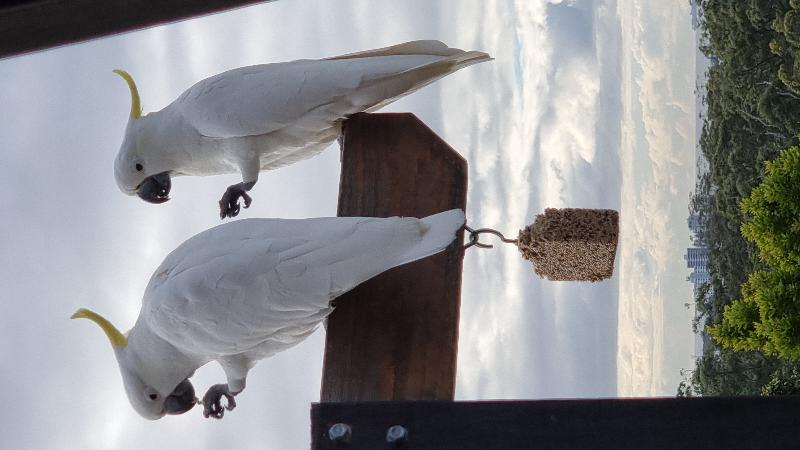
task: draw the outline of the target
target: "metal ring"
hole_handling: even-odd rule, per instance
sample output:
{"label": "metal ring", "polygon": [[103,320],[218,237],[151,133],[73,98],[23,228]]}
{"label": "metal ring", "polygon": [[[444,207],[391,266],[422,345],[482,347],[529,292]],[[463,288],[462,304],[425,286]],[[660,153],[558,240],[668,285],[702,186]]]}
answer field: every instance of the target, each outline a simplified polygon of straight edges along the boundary
{"label": "metal ring", "polygon": [[515,244],[516,245],[518,241],[515,239],[507,239],[503,234],[496,230],[488,228],[483,228],[475,230],[464,224],[464,228],[469,234],[469,243],[464,246],[464,249],[474,246],[481,248],[493,248],[493,245],[479,242],[480,234],[485,233],[489,233],[498,236],[502,242],[507,243]]}

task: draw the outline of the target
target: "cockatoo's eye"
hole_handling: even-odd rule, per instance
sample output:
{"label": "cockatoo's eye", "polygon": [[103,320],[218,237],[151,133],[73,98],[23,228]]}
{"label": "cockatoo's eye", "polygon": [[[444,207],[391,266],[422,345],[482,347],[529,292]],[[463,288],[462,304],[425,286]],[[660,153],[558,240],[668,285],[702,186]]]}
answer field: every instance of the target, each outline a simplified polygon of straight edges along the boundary
{"label": "cockatoo's eye", "polygon": [[136,163],[135,165],[135,169],[138,171],[142,171],[143,169],[143,165],[139,163]]}
{"label": "cockatoo's eye", "polygon": [[149,394],[149,398],[152,400],[156,400],[158,396],[157,394]]}

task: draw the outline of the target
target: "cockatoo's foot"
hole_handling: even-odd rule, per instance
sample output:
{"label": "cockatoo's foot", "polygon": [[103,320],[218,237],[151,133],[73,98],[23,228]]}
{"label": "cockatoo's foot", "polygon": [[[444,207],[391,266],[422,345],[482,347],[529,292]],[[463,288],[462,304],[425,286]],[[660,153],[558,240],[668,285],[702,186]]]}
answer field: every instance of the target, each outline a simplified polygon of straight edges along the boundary
{"label": "cockatoo's foot", "polygon": [[[236,403],[234,399],[234,395],[229,390],[227,384],[216,384],[209,388],[202,401],[204,406],[203,414],[205,418],[210,418],[223,419],[225,409],[231,411],[236,407]],[[223,407],[221,400],[224,396],[228,403]]]}
{"label": "cockatoo's foot", "polygon": [[[220,212],[220,218],[224,219],[227,217],[233,218],[239,214],[240,210],[239,198],[241,197],[244,201],[244,208],[248,208],[252,202],[252,198],[246,193],[248,189],[244,182],[229,186],[219,202]],[[247,183],[251,188],[253,183]]]}

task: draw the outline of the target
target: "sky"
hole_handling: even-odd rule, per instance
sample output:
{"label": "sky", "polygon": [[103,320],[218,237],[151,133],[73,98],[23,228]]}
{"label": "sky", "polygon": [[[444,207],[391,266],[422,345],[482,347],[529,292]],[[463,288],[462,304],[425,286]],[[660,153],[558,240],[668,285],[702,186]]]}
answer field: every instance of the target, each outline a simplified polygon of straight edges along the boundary
{"label": "sky", "polygon": [[[196,81],[234,67],[304,58],[319,58],[419,39],[439,39],[453,47],[489,52],[496,60],[465,69],[383,109],[413,112],[467,159],[469,166],[468,222],[474,226],[495,228],[513,236],[547,207],[613,208],[620,211],[620,238],[614,277],[599,283],[552,282],[539,279],[513,246],[468,250],[464,262],[456,399],[521,399],[675,395],[681,368],[693,368],[691,313],[682,306],[692,298],[682,255],[689,244],[686,203],[695,178],[695,45],[688,2],[496,0],[450,2],[427,0],[282,0],[234,11],[0,61],[0,104],[4,106],[0,131],[1,283],[6,314],[0,315],[0,380],[7,389],[0,448],[258,448],[307,448],[310,404],[319,398],[324,332],[322,328],[296,348],[259,363],[250,373],[247,389],[237,398],[238,408],[217,423],[203,418],[199,410],[153,422],[141,419],[127,403],[113,352],[95,326],[67,319],[78,307],[88,307],[104,315],[124,331],[135,323],[146,282],[164,257],[185,239],[219,223],[216,201],[227,186],[240,180],[237,175],[174,179],[170,202],[155,206],[118,192],[112,170],[130,108],[129,91],[111,69],[124,68],[137,80],[145,113],[165,106]],[[338,147],[334,145],[315,158],[262,175],[252,193],[255,203],[239,217],[311,217],[335,215],[339,172]],[[214,362],[200,369],[192,380],[199,393],[225,378]]]}

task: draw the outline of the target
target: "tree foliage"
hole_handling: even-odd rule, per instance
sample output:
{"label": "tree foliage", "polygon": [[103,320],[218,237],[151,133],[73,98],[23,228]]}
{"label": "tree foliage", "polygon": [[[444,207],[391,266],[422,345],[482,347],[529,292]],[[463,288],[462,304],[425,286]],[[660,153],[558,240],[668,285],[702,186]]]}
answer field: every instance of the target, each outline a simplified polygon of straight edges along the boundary
{"label": "tree foliage", "polygon": [[742,234],[756,244],[760,257],[767,267],[752,273],[741,287],[742,298],[726,306],[722,322],[710,329],[711,335],[722,345],[737,350],[760,350],[792,360],[800,359],[800,147],[791,147],[782,152],[778,158],[766,164],[766,175],[762,183],[752,191],[751,195],[742,201],[742,208],[749,218],[742,228]]}
{"label": "tree foliage", "polygon": [[[772,270],[760,255],[755,239],[749,240],[743,235],[742,224],[752,223],[754,214],[741,205],[765,176],[765,162],[775,159],[780,150],[797,144],[800,125],[800,0],[700,0],[701,50],[714,62],[708,71],[703,101],[706,107],[700,141],[701,152],[709,165],[708,174],[701,173],[690,203],[691,213],[701,213],[705,229],[701,242],[709,247],[709,271],[712,296],[698,295],[695,301],[702,318],[696,325],[708,324],[710,329],[725,328],[724,336],[740,336],[735,350],[707,339],[704,354],[697,358],[693,374],[680,385],[681,395],[758,395],[778,369],[794,366],[791,362],[765,353],[769,343],[774,348],[793,342],[791,316],[778,314],[773,309],[760,307],[790,292],[797,285],[785,271],[768,275],[751,275],[755,272]],[[726,308],[731,318],[723,326]],[[773,330],[764,334],[765,323]],[[776,284],[768,289],[759,288],[772,283]],[[731,306],[736,299],[743,303]]]}
{"label": "tree foliage", "polygon": [[766,356],[760,352],[752,351],[738,352],[725,348],[707,348],[702,356],[697,359],[695,367],[690,376],[686,377],[688,373],[684,372],[685,379],[679,385],[677,395],[682,397],[703,396],[724,396],[759,395],[763,387],[783,364],[780,360]]}
{"label": "tree foliage", "polygon": [[782,152],[778,158],[765,164],[767,175],[759,186],[753,190],[751,196],[742,201],[742,209],[749,215],[750,220],[742,226],[742,234],[757,245],[761,259],[771,267],[791,272],[800,270],[800,147],[790,147]]}
{"label": "tree foliage", "polygon": [[774,372],[769,381],[762,388],[761,395],[767,396],[800,395],[800,369],[796,366],[787,366],[780,368]]}

